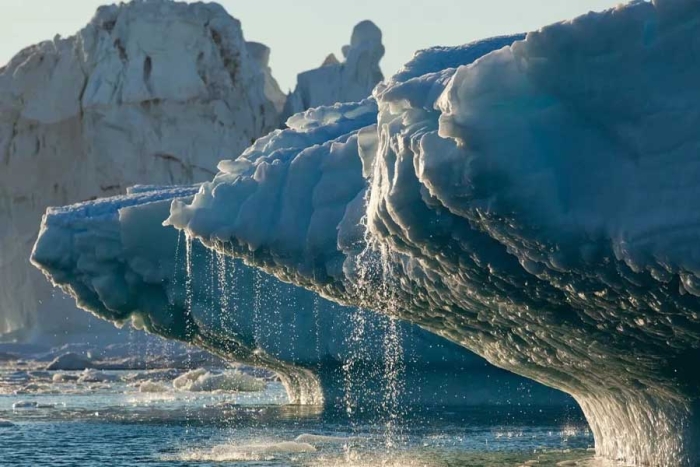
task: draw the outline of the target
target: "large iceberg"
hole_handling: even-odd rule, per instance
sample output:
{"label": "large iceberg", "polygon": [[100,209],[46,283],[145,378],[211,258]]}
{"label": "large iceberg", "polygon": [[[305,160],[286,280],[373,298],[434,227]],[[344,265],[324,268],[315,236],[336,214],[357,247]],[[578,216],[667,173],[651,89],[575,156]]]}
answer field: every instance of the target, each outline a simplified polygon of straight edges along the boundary
{"label": "large iceberg", "polygon": [[[412,322],[478,353],[494,364],[569,393],[579,402],[594,432],[597,455],[638,465],[697,465],[700,461],[700,385],[695,368],[700,357],[700,262],[696,165],[700,114],[700,3],[695,0],[639,1],[543,28],[480,58],[477,52],[494,50],[494,40],[455,48],[423,50],[399,73],[375,89],[372,100],[312,110],[291,119],[290,129],[261,138],[238,159],[221,163],[214,181],[202,185],[192,200],[174,200],[168,223],[220,254],[226,254],[341,303],[370,308]],[[45,256],[63,237],[53,235],[49,212],[33,258],[55,277],[61,275],[61,262]]]}
{"label": "large iceberg", "polygon": [[477,356],[407,323],[398,323],[371,312],[337,306],[303,289],[283,283],[225,255],[217,254],[162,224],[168,216],[172,199],[190,200],[197,191],[196,187],[170,188],[137,185],[127,195],[49,210],[34,257],[55,283],[77,298],[80,306],[117,325],[128,322],[147,331],[204,348],[232,362],[250,364],[275,371],[284,383],[293,404],[323,404],[331,408],[351,411],[387,408],[387,397],[394,407],[413,407],[516,403],[526,405],[572,404],[568,397],[493,367]]}
{"label": "large iceberg", "polygon": [[[135,183],[187,184],[210,179],[220,158],[236,156],[256,138],[278,126],[285,99],[269,68],[269,47],[243,39],[240,24],[217,5],[193,5],[151,0],[100,8],[90,24],[73,37],[45,42],[20,52],[0,73],[0,160],[5,164],[0,174],[0,336],[11,330],[34,333],[35,342],[91,340],[102,346],[130,335],[76,310],[72,302],[53,292],[27,261],[45,207],[120,193]],[[209,348],[230,361],[247,362],[277,370],[286,382],[292,402],[346,404],[346,389],[352,389],[352,405],[365,406],[381,402],[386,381],[384,366],[392,339],[400,339],[405,361],[395,383],[408,388],[397,404],[473,404],[485,402],[570,403],[570,398],[496,369],[459,347],[406,324],[393,325],[375,314],[335,306],[304,291],[254,273],[241,264],[219,263],[239,286],[229,286],[228,309],[220,307],[223,299],[193,277],[192,297],[185,299],[185,242],[160,224],[168,217],[170,198],[195,195],[196,188],[164,189],[141,185],[128,196],[114,199],[109,211],[83,209],[86,218],[80,220],[75,246],[84,253],[74,257],[82,279],[98,292],[95,301],[80,287],[81,304],[107,320],[121,324],[128,319],[152,332]],[[366,97],[381,77],[378,64],[383,51],[379,29],[365,21],[356,27],[343,64],[300,76],[301,82],[321,75],[334,79],[315,81],[307,106]],[[191,269],[209,273],[218,260],[194,242]],[[178,327],[190,306],[196,327]],[[362,121],[364,126],[376,120],[376,105]],[[62,254],[61,247],[73,248],[72,242],[52,247],[51,255]],[[132,355],[125,365],[144,365],[141,357]],[[237,345],[219,346],[222,334]],[[96,244],[94,252],[87,249],[88,238]],[[150,298],[136,297],[153,288]],[[466,370],[470,378],[459,377]]]}
{"label": "large iceberg", "polygon": [[137,183],[184,184],[208,180],[215,172],[217,162],[225,157],[235,157],[258,137],[280,126],[279,101],[285,98],[276,93],[267,69],[264,46],[244,42],[240,23],[215,4],[188,4],[156,0],[101,7],[87,26],[73,36],[46,41],[19,52],[6,66],[0,68],[0,281],[0,335],[13,331],[61,333],[92,325],[70,302],[54,295],[28,260],[41,216],[46,208],[120,193]]}

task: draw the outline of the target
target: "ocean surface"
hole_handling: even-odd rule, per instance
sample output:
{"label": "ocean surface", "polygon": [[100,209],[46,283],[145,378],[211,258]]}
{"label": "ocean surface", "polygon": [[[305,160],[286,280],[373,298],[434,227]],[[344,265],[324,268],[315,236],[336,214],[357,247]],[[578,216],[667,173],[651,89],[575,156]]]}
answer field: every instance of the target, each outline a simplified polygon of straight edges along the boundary
{"label": "ocean surface", "polygon": [[253,392],[176,390],[172,385],[173,371],[61,372],[57,373],[14,368],[0,369],[0,466],[7,466],[338,466],[454,467],[459,466],[521,466],[591,465],[593,438],[579,413],[560,408],[505,406],[459,409],[402,410],[390,418],[367,414],[361,417],[321,411],[317,408],[286,405],[286,392],[279,382],[269,381],[265,390]]}

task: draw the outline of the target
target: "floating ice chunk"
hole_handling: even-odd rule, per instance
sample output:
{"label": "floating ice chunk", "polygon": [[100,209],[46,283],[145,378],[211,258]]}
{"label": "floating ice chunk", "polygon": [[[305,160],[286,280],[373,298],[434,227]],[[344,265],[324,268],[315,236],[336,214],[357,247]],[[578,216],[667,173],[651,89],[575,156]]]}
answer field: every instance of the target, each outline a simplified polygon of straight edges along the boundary
{"label": "floating ice chunk", "polygon": [[118,375],[108,374],[100,371],[89,369],[81,373],[78,379],[78,383],[102,383],[118,381],[120,379]]}
{"label": "floating ice chunk", "polygon": [[78,381],[79,377],[78,375],[67,373],[57,373],[53,375],[52,380],[55,383],[63,383],[74,382]]}
{"label": "floating ice chunk", "polygon": [[173,382],[173,388],[180,390],[184,390],[200,377],[207,373],[207,369],[196,369],[188,372],[176,378]]}
{"label": "floating ice chunk", "polygon": [[204,369],[197,369],[184,374],[173,381],[173,385],[176,389],[184,391],[200,392],[229,391],[254,392],[264,390],[266,386],[265,381],[259,379],[237,371],[225,371],[221,373],[212,373]]}
{"label": "floating ice chunk", "polygon": [[70,352],[58,357],[46,366],[46,371],[54,371],[58,370],[71,371],[79,371],[94,368],[93,362],[89,358]]}
{"label": "floating ice chunk", "polygon": [[139,392],[144,393],[162,393],[170,391],[164,384],[152,381],[143,381],[139,386]]}
{"label": "floating ice chunk", "polygon": [[39,404],[35,401],[20,401],[13,403],[12,407],[14,409],[12,410],[23,409],[37,409]]}
{"label": "floating ice chunk", "polygon": [[280,456],[294,454],[311,453],[316,452],[316,448],[310,444],[304,443],[286,441],[235,446],[236,445],[219,445],[207,450],[199,450],[186,453],[178,457],[178,460],[189,461],[229,462],[236,461],[270,461]]}

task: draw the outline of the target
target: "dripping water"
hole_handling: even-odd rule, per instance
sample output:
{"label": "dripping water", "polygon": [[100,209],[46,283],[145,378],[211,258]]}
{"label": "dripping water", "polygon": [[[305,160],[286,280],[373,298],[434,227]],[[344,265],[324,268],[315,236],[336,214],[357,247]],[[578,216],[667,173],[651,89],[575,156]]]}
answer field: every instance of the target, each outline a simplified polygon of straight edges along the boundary
{"label": "dripping water", "polygon": [[[189,338],[195,330],[190,328],[193,314],[193,255],[193,240],[189,234],[185,234],[185,269],[186,273],[185,278],[185,296],[186,334]],[[191,434],[191,421],[193,414],[190,408],[191,404],[187,404],[185,410],[186,428],[185,432],[187,436]],[[186,369],[191,370],[193,365],[189,345],[186,345]]]}
{"label": "dripping water", "polygon": [[399,311],[396,306],[398,302],[395,293],[394,275],[391,266],[387,249],[383,245],[380,249],[380,254],[382,270],[381,293],[386,307],[387,321],[383,343],[385,390],[383,405],[386,419],[386,444],[389,449],[401,440],[401,418],[402,414],[400,400],[401,395],[405,390],[404,383],[405,365],[402,338],[396,317]]}
{"label": "dripping water", "polygon": [[320,320],[320,298],[317,294],[313,294],[312,312],[314,323],[314,328],[315,350],[316,355],[317,359],[321,358],[320,328],[321,325]]}
{"label": "dripping water", "polygon": [[229,266],[229,261],[224,252],[224,246],[222,243],[215,251],[215,255],[217,278],[216,285],[218,288],[218,303],[220,328],[223,335],[231,335],[237,327],[237,312],[231,307],[236,305],[236,297],[237,289],[233,281],[235,277],[235,267],[233,263]]}
{"label": "dripping water", "polygon": [[256,269],[254,272],[253,285],[253,337],[256,347],[260,347],[261,334],[260,323],[262,307],[262,273]]}

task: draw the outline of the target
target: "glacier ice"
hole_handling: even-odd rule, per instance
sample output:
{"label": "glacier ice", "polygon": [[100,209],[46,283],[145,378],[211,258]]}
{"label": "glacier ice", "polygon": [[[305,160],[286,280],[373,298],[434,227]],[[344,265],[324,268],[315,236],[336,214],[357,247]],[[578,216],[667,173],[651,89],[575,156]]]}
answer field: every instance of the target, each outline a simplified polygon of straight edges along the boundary
{"label": "glacier ice", "polygon": [[[140,183],[181,184],[204,181],[212,176],[220,158],[236,156],[256,138],[279,126],[279,101],[285,98],[276,94],[267,66],[264,46],[244,42],[240,23],[215,4],[191,4],[156,0],[101,7],[89,24],[74,36],[43,42],[19,52],[0,72],[0,304],[0,334],[25,329],[47,333],[60,333],[88,326],[84,313],[75,312],[73,303],[53,294],[28,261],[38,224],[47,206],[60,205],[123,192],[128,186]],[[100,321],[94,320],[88,324],[98,329]]]}
{"label": "glacier ice", "polygon": [[[579,402],[592,428],[598,455],[636,465],[696,465],[700,460],[700,384],[695,367],[700,356],[700,253],[697,247],[697,126],[700,110],[700,3],[695,0],[639,1],[543,28],[514,43],[499,38],[456,48],[422,50],[402,71],[378,86],[366,101],[311,110],[289,119],[289,129],[260,138],[236,160],[222,162],[213,181],[203,184],[192,198],[173,200],[168,223],[218,253],[229,255],[345,305],[362,306],[410,321],[478,353],[494,364],[569,393]],[[59,282],[81,284],[74,274],[75,261],[48,258],[52,244],[64,251],[79,250],[81,245],[59,245],[64,239],[48,214],[33,259]],[[95,292],[71,290],[80,299]]]}
{"label": "glacier ice", "polygon": [[[312,404],[324,402],[326,406],[339,409],[361,405],[367,407],[382,403],[386,381],[384,369],[387,339],[392,337],[389,321],[373,313],[336,306],[303,289],[282,283],[224,255],[217,255],[162,224],[169,214],[172,199],[191,199],[198,187],[170,187],[136,186],[126,195],[48,210],[33,258],[51,277],[53,282],[77,298],[79,305],[104,319],[117,323],[128,322],[161,336],[194,344],[221,356],[229,361],[249,364],[273,370],[282,378],[292,402]],[[479,358],[416,327],[403,324],[398,329],[404,353],[403,371],[396,381],[407,389],[399,399],[403,405],[467,405],[513,401],[531,405],[571,404],[570,398],[492,367]],[[376,108],[369,105],[370,115],[376,115]],[[470,378],[461,377],[463,372],[469,372]]]}
{"label": "glacier ice", "polygon": [[300,126],[261,139],[234,162],[222,163],[214,181],[204,184],[191,202],[173,201],[169,223],[212,248],[345,304],[360,305],[406,319],[477,352],[492,363],[567,392],[579,402],[593,430],[599,456],[639,465],[696,465],[700,460],[700,384],[695,367],[700,356],[700,251],[697,247],[697,172],[700,65],[700,3],[694,0],[638,1],[543,28],[470,64],[449,61],[460,54],[443,48],[423,51],[402,71],[375,89],[376,121],[364,126],[361,106],[307,113]]}

